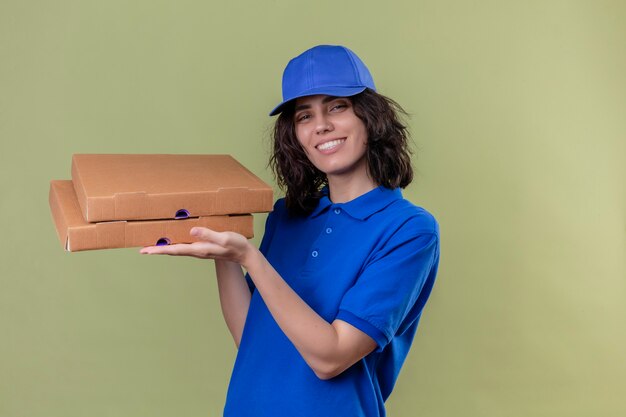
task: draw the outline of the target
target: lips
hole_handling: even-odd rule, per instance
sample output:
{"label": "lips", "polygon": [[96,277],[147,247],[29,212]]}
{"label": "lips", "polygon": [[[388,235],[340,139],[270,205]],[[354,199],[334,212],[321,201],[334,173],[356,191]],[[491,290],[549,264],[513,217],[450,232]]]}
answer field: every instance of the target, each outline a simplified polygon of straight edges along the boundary
{"label": "lips", "polygon": [[317,150],[324,151],[328,151],[333,149],[341,144],[346,141],[346,138],[341,138],[339,139],[329,140],[315,146]]}

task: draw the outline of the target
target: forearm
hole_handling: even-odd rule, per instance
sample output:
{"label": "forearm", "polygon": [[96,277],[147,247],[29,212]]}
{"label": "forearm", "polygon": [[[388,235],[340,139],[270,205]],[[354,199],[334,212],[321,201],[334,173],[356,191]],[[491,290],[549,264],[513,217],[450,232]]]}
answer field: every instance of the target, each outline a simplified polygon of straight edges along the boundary
{"label": "forearm", "polygon": [[254,250],[245,265],[260,294],[278,325],[294,345],[306,362],[319,377],[325,379],[334,376],[342,371],[374,348],[373,341],[368,340],[363,343],[363,339],[354,340],[353,333],[341,332],[346,329],[347,324],[342,322],[329,323],[316,313],[283,279],[260,252]]}
{"label": "forearm", "polygon": [[149,247],[142,249],[142,253],[152,253],[176,255],[191,255],[196,257],[216,259],[215,263],[222,311],[227,325],[238,347],[239,346],[251,299],[251,294],[241,268],[242,265],[247,269],[258,291],[276,322],[314,372],[322,379],[330,378],[340,373],[373,350],[377,344],[370,336],[346,322],[336,319],[331,325],[309,307],[299,295],[291,289],[258,249],[253,246],[244,236],[231,232],[216,232],[206,228],[195,227],[190,233],[201,238],[201,243]]}
{"label": "forearm", "polygon": [[245,279],[240,265],[236,263],[222,260],[215,260],[215,264],[219,295],[222,312],[227,326],[238,348],[239,346],[250,302],[251,296],[250,290]]}

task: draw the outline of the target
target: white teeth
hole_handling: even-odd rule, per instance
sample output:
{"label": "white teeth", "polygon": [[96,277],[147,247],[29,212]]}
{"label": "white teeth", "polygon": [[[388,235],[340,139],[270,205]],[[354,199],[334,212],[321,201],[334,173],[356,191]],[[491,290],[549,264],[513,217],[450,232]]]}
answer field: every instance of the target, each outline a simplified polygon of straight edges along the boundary
{"label": "white teeth", "polygon": [[340,139],[331,141],[318,145],[317,148],[320,150],[328,150],[333,148],[337,146],[345,141],[345,139]]}

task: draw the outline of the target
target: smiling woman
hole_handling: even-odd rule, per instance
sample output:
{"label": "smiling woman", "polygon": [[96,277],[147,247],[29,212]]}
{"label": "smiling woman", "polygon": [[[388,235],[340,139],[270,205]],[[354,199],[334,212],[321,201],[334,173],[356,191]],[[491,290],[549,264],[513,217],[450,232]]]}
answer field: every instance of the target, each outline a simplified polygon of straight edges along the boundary
{"label": "smiling woman", "polygon": [[[325,175],[331,189],[341,190],[348,195],[342,196],[333,195],[334,201],[340,202],[348,201],[376,187],[374,182],[367,172],[365,157],[367,142],[367,132],[364,122],[355,115],[351,101],[347,98],[321,95],[299,97],[295,102],[295,132],[299,142],[311,163],[321,172]],[[350,188],[340,187],[340,183],[350,184]]]}
{"label": "smiling woman", "polygon": [[[310,140],[318,144],[316,150],[322,153],[329,147],[334,148],[333,138],[342,141],[341,132],[347,122],[354,124],[349,129],[355,133],[361,134],[360,128],[364,128],[365,173],[377,186],[382,185],[388,188],[403,188],[410,184],[413,178],[408,145],[408,134],[399,116],[407,113],[393,100],[377,93],[371,87],[351,96],[343,97],[319,95],[315,96],[307,96],[286,102],[280,106],[281,111],[274,128],[274,151],[270,161],[279,184],[286,190],[286,204],[292,212],[308,213],[315,207],[320,196],[319,190],[331,181],[324,169],[317,165],[311,157],[315,152],[309,153],[305,145],[299,142],[307,136],[320,136]],[[321,99],[317,115],[313,113],[311,104],[306,102]],[[322,123],[322,127],[311,124],[311,119],[317,117],[316,123]],[[319,135],[314,129],[321,129]],[[352,146],[359,145],[353,141]],[[328,114],[320,113],[321,109]],[[329,139],[329,143],[321,143]]]}
{"label": "smiling woman", "polygon": [[143,248],[141,253],[193,256],[215,260],[220,300],[225,321],[239,349],[231,379],[223,415],[228,416],[385,416],[385,400],[389,397],[412,342],[418,323],[435,281],[439,259],[439,227],[432,214],[404,199],[399,191],[413,180],[405,126],[398,119],[403,110],[393,101],[377,93],[369,70],[355,54],[345,47],[321,45],[310,49],[289,62],[283,76],[283,101],[270,114],[279,115],[274,128],[274,149],[270,161],[279,184],[286,192],[269,215],[260,248],[256,249],[243,236],[229,232],[220,233],[204,228],[195,228],[190,232],[202,240],[193,244]]}

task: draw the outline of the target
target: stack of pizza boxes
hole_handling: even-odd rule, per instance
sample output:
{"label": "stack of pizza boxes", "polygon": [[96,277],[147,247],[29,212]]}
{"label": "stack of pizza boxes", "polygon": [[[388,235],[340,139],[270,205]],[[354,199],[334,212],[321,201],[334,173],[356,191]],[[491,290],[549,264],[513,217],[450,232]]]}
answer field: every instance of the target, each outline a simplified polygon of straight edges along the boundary
{"label": "stack of pizza boxes", "polygon": [[59,239],[66,251],[149,246],[192,242],[196,240],[190,233],[191,227],[200,226],[219,231],[234,231],[249,238],[253,236],[253,213],[270,212],[273,204],[273,189],[228,155],[104,154],[75,154],[72,159],[72,180],[53,180],[50,184],[49,203]]}

